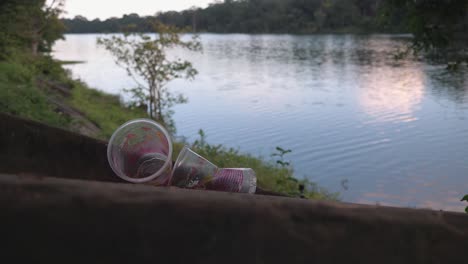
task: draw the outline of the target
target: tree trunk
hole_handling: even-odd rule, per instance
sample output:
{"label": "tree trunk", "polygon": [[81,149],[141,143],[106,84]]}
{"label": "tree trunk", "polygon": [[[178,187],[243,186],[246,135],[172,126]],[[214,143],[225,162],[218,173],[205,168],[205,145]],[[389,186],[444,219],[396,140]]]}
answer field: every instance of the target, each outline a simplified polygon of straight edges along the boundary
{"label": "tree trunk", "polygon": [[154,86],[150,86],[150,99],[149,106],[150,118],[153,119],[154,119],[154,90]]}
{"label": "tree trunk", "polygon": [[36,56],[38,53],[39,41],[37,37],[34,37],[32,41],[31,42],[31,51],[34,56]]}
{"label": "tree trunk", "polygon": [[34,56],[38,55],[39,49],[39,45],[42,38],[42,34],[40,29],[35,29],[31,34],[31,52]]}
{"label": "tree trunk", "polygon": [[162,116],[161,101],[161,94],[159,89],[158,88],[157,95],[158,93],[157,102],[157,110],[156,108],[158,115],[158,119],[162,121],[164,121]]}
{"label": "tree trunk", "polygon": [[153,119],[153,103],[151,98],[150,101],[150,102],[148,106],[147,111],[149,111],[150,118]]}

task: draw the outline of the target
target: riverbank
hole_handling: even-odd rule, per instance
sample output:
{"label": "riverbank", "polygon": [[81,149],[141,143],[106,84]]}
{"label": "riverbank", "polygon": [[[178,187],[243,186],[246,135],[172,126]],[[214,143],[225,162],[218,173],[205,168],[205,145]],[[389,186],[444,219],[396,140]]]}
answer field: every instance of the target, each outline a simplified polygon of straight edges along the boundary
{"label": "riverbank", "polygon": [[[128,120],[148,117],[143,109],[128,107],[122,103],[119,96],[104,93],[90,88],[82,81],[72,79],[67,71],[61,67],[62,62],[56,61],[49,57],[37,57],[33,59],[19,56],[14,60],[0,61],[0,111],[38,121],[54,126],[81,133],[85,135],[107,141],[116,128]],[[296,179],[292,168],[276,166],[273,162],[218,145],[211,145],[202,139],[192,144],[188,142],[174,142],[175,150],[173,155],[177,155],[184,144],[189,144],[199,153],[221,167],[251,167],[256,171],[258,178],[258,183],[261,188],[294,196],[302,196],[315,199],[336,199],[337,195],[329,192],[308,181]],[[302,186],[305,186],[305,190],[301,191]]]}

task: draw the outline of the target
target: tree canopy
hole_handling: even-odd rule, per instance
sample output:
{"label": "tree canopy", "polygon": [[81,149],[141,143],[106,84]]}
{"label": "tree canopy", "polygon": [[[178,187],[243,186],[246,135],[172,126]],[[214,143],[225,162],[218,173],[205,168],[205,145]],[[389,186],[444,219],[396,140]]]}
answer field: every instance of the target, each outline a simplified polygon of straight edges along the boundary
{"label": "tree canopy", "polygon": [[403,15],[402,20],[407,26],[408,31],[414,34],[414,42],[417,48],[426,50],[446,48],[450,46],[459,45],[468,45],[468,1],[464,0],[421,0],[417,1],[411,0],[386,0],[383,15],[387,17],[395,17],[395,14]]}
{"label": "tree canopy", "polygon": [[59,17],[63,10],[63,0],[26,0],[22,1],[8,0],[3,0],[0,4],[0,56],[4,57],[12,48],[19,49],[23,51],[28,51],[33,54],[50,51],[53,44],[57,39],[62,38],[65,28]]}

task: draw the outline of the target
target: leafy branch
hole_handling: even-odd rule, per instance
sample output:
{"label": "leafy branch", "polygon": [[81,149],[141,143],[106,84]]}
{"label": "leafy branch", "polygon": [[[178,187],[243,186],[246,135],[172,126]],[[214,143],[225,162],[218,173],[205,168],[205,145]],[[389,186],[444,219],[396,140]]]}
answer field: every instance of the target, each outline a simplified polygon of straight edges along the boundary
{"label": "leafy branch", "polygon": [[[464,196],[461,201],[465,201],[468,202],[468,194]],[[466,207],[465,210],[466,213],[468,213],[468,207]]]}
{"label": "leafy branch", "polygon": [[275,162],[278,164],[282,167],[286,167],[290,166],[290,161],[285,161],[284,156],[287,154],[292,152],[292,150],[288,149],[287,150],[282,148],[278,146],[276,148],[276,152],[271,155],[272,157],[276,157],[280,158]]}

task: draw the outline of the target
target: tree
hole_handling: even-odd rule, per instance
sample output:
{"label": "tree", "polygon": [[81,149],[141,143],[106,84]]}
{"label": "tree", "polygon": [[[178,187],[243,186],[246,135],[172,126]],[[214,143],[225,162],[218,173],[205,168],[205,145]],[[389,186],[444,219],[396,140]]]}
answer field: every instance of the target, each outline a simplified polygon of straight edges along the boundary
{"label": "tree", "polygon": [[0,30],[1,34],[0,39],[0,53],[5,54],[5,47],[14,47],[23,49],[24,51],[29,50],[34,56],[40,51],[49,51],[56,40],[62,38],[65,28],[58,16],[63,12],[64,0],[36,0],[24,1],[4,0],[0,5]]}
{"label": "tree", "polygon": [[412,48],[415,51],[423,51],[434,54],[441,55],[456,54],[457,58],[462,58],[464,54],[461,54],[468,44],[468,1],[464,0],[420,0],[416,1],[412,0],[386,0],[383,14],[391,23],[393,16],[401,16],[403,13],[403,19],[409,32],[414,36]]}
{"label": "tree", "polygon": [[29,36],[31,44],[31,51],[33,55],[37,54],[39,50],[46,51],[50,51],[54,41],[63,37],[64,27],[59,18],[59,15],[63,13],[64,0],[52,0],[48,1],[44,0],[36,1],[40,8],[31,9],[31,16],[29,20],[27,20],[29,29],[27,33]]}
{"label": "tree", "polygon": [[[167,84],[174,79],[180,78],[193,79],[197,72],[190,62],[177,58],[173,60],[168,59],[167,54],[167,50],[173,48],[184,48],[193,51],[201,51],[201,45],[198,35],[194,35],[190,40],[186,41],[182,39],[181,34],[183,31],[175,27],[162,24],[162,23],[152,21],[152,27],[157,34],[154,36],[141,33],[125,34],[122,36],[113,36],[109,38],[98,38],[98,44],[103,46],[113,54],[116,64],[124,68],[129,76],[133,78],[137,86],[135,88],[128,90],[132,93],[137,105],[146,106],[148,112],[150,117],[163,123],[173,128],[173,122],[171,117],[173,113],[171,109],[173,105],[186,102],[186,98],[180,94],[175,95],[169,91]],[[145,80],[143,84],[139,79]]]}

